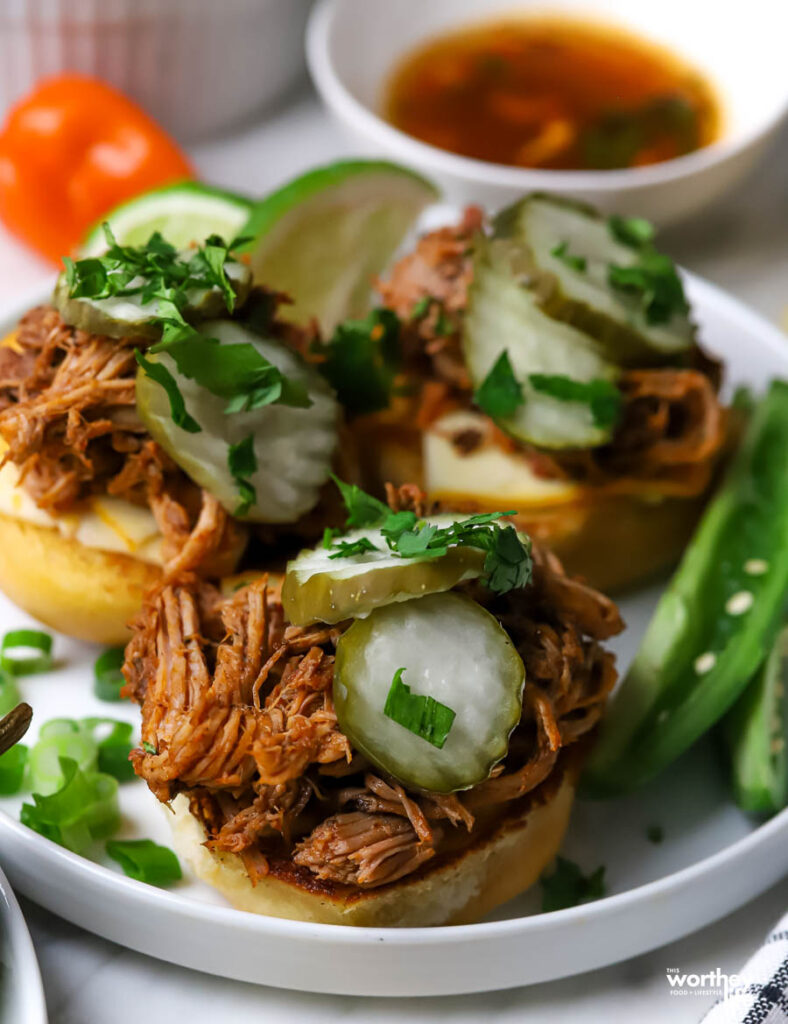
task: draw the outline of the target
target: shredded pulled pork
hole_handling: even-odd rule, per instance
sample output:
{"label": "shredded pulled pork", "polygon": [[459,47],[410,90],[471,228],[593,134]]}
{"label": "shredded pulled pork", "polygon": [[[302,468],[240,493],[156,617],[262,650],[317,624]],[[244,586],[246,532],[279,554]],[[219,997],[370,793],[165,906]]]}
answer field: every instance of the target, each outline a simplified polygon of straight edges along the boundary
{"label": "shredded pulled pork", "polygon": [[[610,443],[597,449],[546,454],[518,446],[540,476],[577,479],[627,492],[657,486],[661,492],[689,496],[701,493],[709,483],[715,458],[725,441],[725,417],[717,397],[721,366],[697,345],[692,355],[693,368],[642,369],[625,372],[620,385],[624,400],[621,420]],[[462,318],[472,277],[471,241],[483,225],[480,210],[470,207],[457,227],[445,227],[424,235],[411,253],[404,256],[378,286],[382,301],[403,319],[403,345],[410,372],[421,384],[421,400],[415,417],[421,430],[452,409],[467,407],[472,403],[472,387],[460,345]],[[414,316],[414,309],[425,297],[434,300],[427,316]],[[498,432],[494,442],[508,449],[512,443]]]}
{"label": "shredded pulled pork", "polygon": [[[339,729],[331,697],[335,646],[346,626],[296,628],[286,625],[278,595],[263,579],[223,600],[214,588],[190,574],[150,595],[139,616],[125,657],[126,693],[142,705],[142,748],[133,752],[134,768],[162,802],[183,791],[206,830],[208,848],[241,855],[253,882],[282,864],[331,884],[370,888],[398,880],[445,853],[466,847],[497,822],[514,801],[533,793],[555,768],[561,750],[593,729],[616,678],[613,657],[600,643],[623,627],[615,604],[582,583],[567,577],[555,557],[536,549],[534,584],[525,590],[496,597],[479,584],[467,590],[501,620],[524,660],[527,680],[521,722],[512,735],[508,755],[485,782],[461,794],[415,793],[374,771]],[[421,507],[424,498],[413,488],[390,494],[394,507]]]}
{"label": "shredded pulled pork", "polygon": [[173,575],[199,567],[218,574],[232,571],[246,543],[246,528],[232,519],[211,495],[195,486],[148,434],[136,413],[134,344],[126,339],[113,339],[76,330],[65,325],[55,308],[40,306],[24,316],[13,339],[0,347],[0,436],[7,446],[3,460],[19,467],[21,484],[41,508],[55,514],[67,512],[92,495],[107,494],[151,508],[164,540],[163,552],[166,573]]}

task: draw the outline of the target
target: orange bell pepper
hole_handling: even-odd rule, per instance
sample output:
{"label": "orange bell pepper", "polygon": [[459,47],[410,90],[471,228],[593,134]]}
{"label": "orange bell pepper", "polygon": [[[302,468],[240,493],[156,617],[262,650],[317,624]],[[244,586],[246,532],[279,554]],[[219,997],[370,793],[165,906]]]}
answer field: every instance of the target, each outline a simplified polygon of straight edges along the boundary
{"label": "orange bell pepper", "polygon": [[74,249],[99,218],[120,203],[154,187],[194,177],[192,167],[176,143],[142,109],[117,90],[98,80],[70,72],[46,79],[10,110],[0,134],[0,217],[8,229],[54,263]]}

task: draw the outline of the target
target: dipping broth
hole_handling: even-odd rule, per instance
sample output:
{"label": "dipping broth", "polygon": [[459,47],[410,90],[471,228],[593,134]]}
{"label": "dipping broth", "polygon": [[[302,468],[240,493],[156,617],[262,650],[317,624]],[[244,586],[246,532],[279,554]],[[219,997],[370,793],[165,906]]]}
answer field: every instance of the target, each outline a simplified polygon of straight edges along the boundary
{"label": "dipping broth", "polygon": [[522,19],[486,24],[433,39],[404,58],[393,71],[385,94],[384,115],[394,126],[425,142],[461,155],[512,166],[552,169],[600,170],[644,166],[676,158],[708,144],[719,136],[720,111],[712,89],[699,73],[666,50],[617,29],[563,19]]}

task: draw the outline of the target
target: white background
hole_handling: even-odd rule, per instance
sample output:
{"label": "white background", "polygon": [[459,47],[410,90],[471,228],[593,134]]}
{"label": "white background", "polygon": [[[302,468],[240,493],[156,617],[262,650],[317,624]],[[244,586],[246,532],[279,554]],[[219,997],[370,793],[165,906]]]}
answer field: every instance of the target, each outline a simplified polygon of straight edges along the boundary
{"label": "white background", "polygon": [[[526,989],[453,998],[409,1000],[373,1000],[298,994],[213,978],[144,957],[90,935],[27,902],[22,903],[39,956],[52,1024],[237,1024],[258,1019],[270,1024],[354,1021],[387,1024],[398,1022],[477,1021],[485,1017],[494,1022],[608,1022],[697,1021],[712,1000],[698,996],[671,997],[665,969],[677,967],[680,973],[735,972],[788,905],[788,879],[748,907],[697,934],[646,956],[583,976]],[[662,237],[662,244],[679,262],[728,289],[773,321],[784,323],[788,306],[788,135],[787,131],[761,167],[721,208]],[[353,152],[310,94],[305,91],[285,103],[256,126],[194,148],[192,154],[202,179],[253,195],[260,194],[307,167]],[[52,272],[0,231],[0,302],[47,280]]]}

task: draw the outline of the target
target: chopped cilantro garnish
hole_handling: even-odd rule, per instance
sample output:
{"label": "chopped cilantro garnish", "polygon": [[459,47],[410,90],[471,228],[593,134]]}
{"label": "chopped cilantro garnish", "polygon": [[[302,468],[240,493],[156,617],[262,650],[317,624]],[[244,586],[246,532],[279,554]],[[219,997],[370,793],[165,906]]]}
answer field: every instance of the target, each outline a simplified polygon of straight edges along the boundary
{"label": "chopped cilantro garnish", "polygon": [[384,715],[437,748],[442,750],[457,714],[452,709],[431,697],[412,694],[409,686],[401,680],[405,667],[396,669],[384,707]]}
{"label": "chopped cilantro garnish", "polygon": [[606,889],[604,879],[605,869],[602,865],[586,877],[577,864],[558,855],[554,871],[549,875],[543,875],[540,881],[542,892],[542,911],[547,912],[563,909],[601,898],[605,895]]}
{"label": "chopped cilantro garnish", "polygon": [[147,741],[143,741],[141,744],[142,749],[147,753],[155,756],[158,752],[155,746]]}
{"label": "chopped cilantro garnish", "polygon": [[370,312],[364,319],[344,321],[337,326],[331,339],[323,346],[316,348],[325,357],[319,368],[336,392],[340,402],[351,415],[361,415],[388,408],[395,380],[400,367],[399,320],[393,310],[379,309]]}
{"label": "chopped cilantro garnish", "polygon": [[[349,485],[334,477],[348,511],[347,528],[378,527],[391,553],[403,558],[441,558],[451,546],[471,547],[487,552],[483,567],[489,589],[499,594],[526,586],[531,581],[532,565],[529,543],[523,541],[512,526],[501,526],[498,521],[514,512],[493,512],[476,514],[443,527],[419,518],[410,510],[393,512],[382,502],[353,485]],[[379,549],[367,538],[350,541],[336,540],[335,530],[325,530],[322,546],[337,552],[331,558],[351,557]]]}
{"label": "chopped cilantro garnish", "polygon": [[108,246],[107,252],[100,256],[76,261],[65,259],[66,277],[70,297],[98,299],[138,295],[143,303],[158,300],[157,310],[160,317],[180,319],[188,301],[188,290],[217,288],[222,295],[228,312],[234,311],[236,295],[226,275],[226,264],[234,261],[229,246],[218,235],[213,235],[189,254],[183,254],[165,240],[159,232],[154,232],[144,246],[124,246],[117,242],[109,226],[105,222],[103,229]]}
{"label": "chopped cilantro garnish", "polygon": [[250,434],[240,442],[229,446],[228,451],[227,463],[231,474],[238,484],[240,501],[234,513],[237,517],[244,516],[256,501],[256,491],[248,479],[256,472],[258,465],[254,447],[254,435]]}
{"label": "chopped cilantro garnish", "polygon": [[515,376],[508,353],[505,349],[498,358],[474,395],[474,400],[481,410],[493,418],[504,419],[512,416],[524,400],[521,386]]}
{"label": "chopped cilantro garnish", "polygon": [[361,537],[354,541],[349,541],[340,539],[332,541],[327,547],[334,552],[328,557],[333,560],[339,558],[352,557],[370,552],[379,550],[372,541],[365,537]]}
{"label": "chopped cilantro garnish", "polygon": [[381,528],[381,532],[384,537],[388,541],[396,542],[404,532],[414,529],[417,522],[417,518],[414,512],[409,510],[403,510],[398,512],[390,512],[387,516]]}
{"label": "chopped cilantro garnish", "polygon": [[229,399],[224,412],[228,414],[252,410],[274,403],[303,408],[310,407],[312,403],[305,386],[288,378],[275,366],[266,359],[252,343],[243,343],[222,345],[216,340],[189,328],[189,335],[168,343],[164,341],[152,349],[165,351],[175,362],[180,373],[216,395]]}
{"label": "chopped cilantro garnish", "polygon": [[446,312],[443,300],[428,294],[416,301],[410,310],[410,320],[420,320],[426,317],[432,309],[436,310],[435,319],[432,329],[436,337],[446,337],[453,333],[455,329],[451,319]]}
{"label": "chopped cilantro garnish", "polygon": [[[190,294],[201,289],[218,289],[229,314],[235,310],[236,294],[227,275],[227,266],[235,261],[231,254],[234,243],[227,245],[218,235],[212,235],[192,252],[182,254],[155,232],[143,246],[122,246],[117,243],[109,226],[105,224],[104,230],[109,248],[103,256],[78,261],[64,260],[70,297],[100,299],[116,296],[138,296],[143,303],[155,303],[156,314],[150,320],[162,328],[162,340],[150,347],[152,352],[166,351],[176,363],[178,371],[212,393],[228,399],[225,411],[229,414],[256,409],[274,403],[307,408],[312,404],[304,385],[289,379],[250,343],[221,346],[217,340],[203,335],[184,318]],[[191,432],[199,432],[200,426],[187,412],[175,378],[162,363],[147,359],[137,350],[136,359],[146,374],[166,390],[174,423]]]}
{"label": "chopped cilantro garnish", "polygon": [[587,403],[590,407],[595,426],[605,428],[614,425],[619,417],[622,401],[621,391],[611,382],[604,379],[596,379],[584,382],[562,375],[531,374],[529,378],[530,385],[537,391],[562,401]]}
{"label": "chopped cilantro garnish", "polygon": [[636,263],[626,266],[608,264],[608,283],[614,288],[638,297],[646,322],[652,326],[668,322],[675,314],[686,313],[689,307],[685,297],[681,281],[672,260],[665,255],[650,249],[642,249]]}
{"label": "chopped cilantro garnish", "polygon": [[563,241],[551,250],[551,255],[562,262],[571,269],[579,273],[585,272],[587,265],[587,260],[585,257],[571,254],[568,250],[568,241]]}
{"label": "chopped cilantro garnish", "polygon": [[656,844],[662,843],[664,839],[664,828],[660,825],[655,824],[653,825],[649,825],[646,830],[646,836],[649,842]]}
{"label": "chopped cilantro garnish", "polygon": [[198,422],[187,412],[184,400],[175,379],[167,368],[159,362],[154,362],[145,358],[140,350],[135,350],[135,357],[138,364],[150,378],[157,382],[165,391],[169,400],[171,416],[175,424],[190,433],[196,433],[202,431]]}
{"label": "chopped cilantro garnish", "polygon": [[428,313],[433,300],[431,296],[425,295],[414,303],[410,315],[412,319],[421,319]]}
{"label": "chopped cilantro garnish", "polygon": [[639,249],[649,244],[653,241],[655,234],[654,226],[647,219],[636,217],[625,217],[613,214],[609,217],[607,222],[610,233],[617,241],[632,248]]}
{"label": "chopped cilantro garnish", "polygon": [[348,484],[332,474],[332,478],[339,490],[348,513],[346,524],[347,529],[378,526],[391,513],[388,505],[364,491],[355,484]]}

